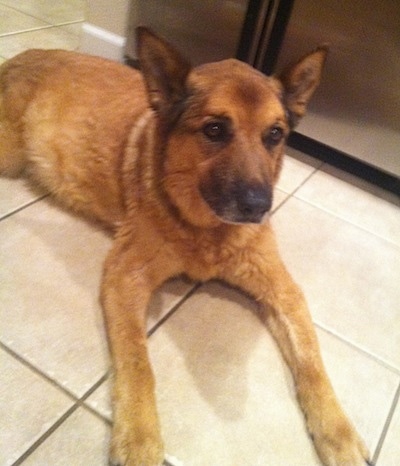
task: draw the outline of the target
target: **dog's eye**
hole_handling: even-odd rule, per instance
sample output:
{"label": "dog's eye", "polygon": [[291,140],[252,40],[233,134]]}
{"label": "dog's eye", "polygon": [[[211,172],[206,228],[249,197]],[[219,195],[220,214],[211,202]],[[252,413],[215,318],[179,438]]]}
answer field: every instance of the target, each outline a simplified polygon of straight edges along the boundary
{"label": "dog's eye", "polygon": [[210,140],[214,142],[224,142],[228,141],[229,137],[229,132],[227,123],[222,121],[212,121],[205,124],[202,129],[203,134]]}
{"label": "dog's eye", "polygon": [[268,146],[273,146],[279,144],[282,140],[284,136],[284,132],[282,128],[278,126],[273,126],[264,137],[263,140],[264,144]]}

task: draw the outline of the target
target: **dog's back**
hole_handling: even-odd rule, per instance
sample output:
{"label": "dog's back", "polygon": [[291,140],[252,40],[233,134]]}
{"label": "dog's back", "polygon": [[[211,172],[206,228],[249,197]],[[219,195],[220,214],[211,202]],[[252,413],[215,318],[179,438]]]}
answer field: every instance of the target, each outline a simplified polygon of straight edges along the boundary
{"label": "dog's back", "polygon": [[[123,204],[118,171],[129,134],[137,119],[148,107],[143,83],[140,73],[108,60],[59,50],[51,51],[31,50],[15,57],[0,67],[0,173],[10,176],[16,176],[26,168],[31,176],[47,189],[69,203],[71,207],[111,224],[117,222],[123,213]],[[68,157],[63,156],[67,151]]]}

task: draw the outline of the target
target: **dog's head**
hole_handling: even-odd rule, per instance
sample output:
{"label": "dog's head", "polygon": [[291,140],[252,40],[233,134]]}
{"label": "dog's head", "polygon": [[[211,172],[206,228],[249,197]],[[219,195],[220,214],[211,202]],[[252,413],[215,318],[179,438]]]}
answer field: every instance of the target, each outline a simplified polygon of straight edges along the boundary
{"label": "dog's head", "polygon": [[187,221],[198,226],[215,226],[221,223],[260,223],[272,206],[273,188],[279,176],[286,139],[290,131],[304,114],[310,98],[318,85],[327,52],[325,48],[320,48],[303,58],[280,77],[268,77],[246,64],[233,59],[203,65],[192,69],[188,63],[173,47],[144,28],[138,28],[138,53],[147,89],[150,104],[158,115],[160,131],[163,135],[165,146],[162,164],[162,185],[171,201]]}

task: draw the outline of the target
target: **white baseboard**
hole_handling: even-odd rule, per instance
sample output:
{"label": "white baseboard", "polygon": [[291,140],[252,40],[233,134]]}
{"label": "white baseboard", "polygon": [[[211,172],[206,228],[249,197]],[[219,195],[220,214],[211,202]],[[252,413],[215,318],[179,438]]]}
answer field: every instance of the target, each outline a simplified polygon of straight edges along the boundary
{"label": "white baseboard", "polygon": [[82,36],[80,50],[81,52],[93,55],[99,56],[117,61],[122,61],[123,59],[126,41],[126,38],[113,33],[89,23],[84,23],[82,29]]}

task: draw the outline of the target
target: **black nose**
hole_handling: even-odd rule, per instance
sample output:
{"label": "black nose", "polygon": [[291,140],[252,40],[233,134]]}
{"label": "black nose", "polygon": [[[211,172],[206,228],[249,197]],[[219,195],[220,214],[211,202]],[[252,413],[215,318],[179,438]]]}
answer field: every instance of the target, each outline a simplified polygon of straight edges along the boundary
{"label": "black nose", "polygon": [[243,184],[237,189],[236,196],[237,208],[243,218],[242,221],[259,223],[266,212],[270,210],[272,206],[272,191],[269,186],[261,185],[251,185]]}

